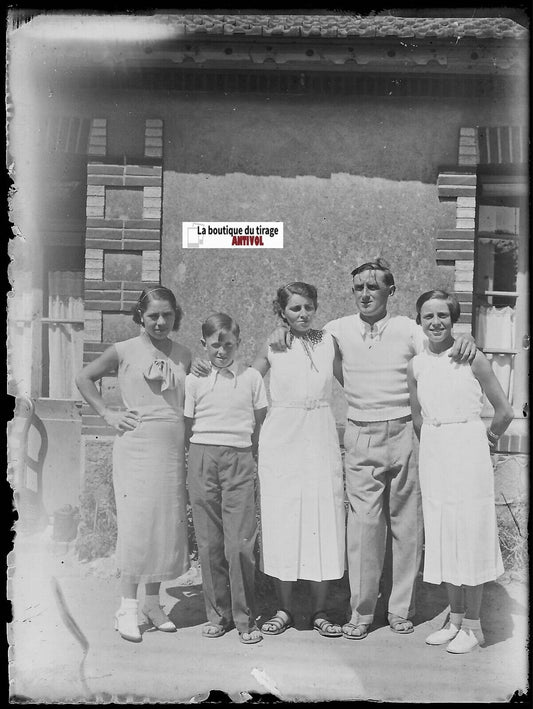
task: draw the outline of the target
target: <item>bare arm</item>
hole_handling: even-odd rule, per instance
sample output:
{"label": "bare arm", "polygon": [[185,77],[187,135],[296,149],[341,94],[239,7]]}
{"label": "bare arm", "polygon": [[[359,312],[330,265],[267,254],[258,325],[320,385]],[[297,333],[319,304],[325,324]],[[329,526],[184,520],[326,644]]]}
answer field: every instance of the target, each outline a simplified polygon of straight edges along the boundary
{"label": "bare arm", "polygon": [[410,401],[413,425],[417,438],[420,439],[420,435],[422,424],[422,419],[421,408],[418,397],[417,390],[417,383],[414,375],[412,359],[408,364],[407,372]]}
{"label": "bare arm", "polygon": [[138,415],[131,411],[115,411],[107,407],[95,383],[103,377],[112,373],[118,368],[119,361],[115,346],[110,346],[102,354],[83,368],[76,378],[76,384],[83,397],[102,418],[111,426],[120,431],[131,430],[135,429],[139,421]]}
{"label": "bare arm", "polygon": [[267,412],[267,406],[259,409],[255,409],[254,412],[255,423],[254,430],[251,437],[252,445],[252,452],[254,456],[257,455],[258,446],[260,430],[263,423],[265,419]]}
{"label": "bare arm", "polygon": [[193,418],[185,416],[184,419],[184,437],[185,449],[188,450],[190,443],[190,439],[192,435],[192,427],[194,420]]}
{"label": "bare arm", "polygon": [[342,365],[342,356],[337,340],[333,336],[334,348],[335,354],[333,362],[333,373],[335,377],[341,386],[343,388],[344,384]]}
{"label": "bare arm", "polygon": [[185,350],[186,353],[183,362],[184,367],[186,374],[189,374],[191,370],[191,358],[192,360],[191,354],[189,350]]}
{"label": "bare arm", "polygon": [[289,338],[290,331],[289,327],[279,320],[279,323],[275,330],[272,331],[268,337],[267,343],[271,346],[274,351],[284,351],[288,348],[290,343]]}
{"label": "bare arm", "polygon": [[466,363],[467,362],[471,364],[474,360],[477,350],[477,346],[473,337],[467,333],[461,333],[455,337],[455,342],[449,355],[454,361]]}
{"label": "bare arm", "polygon": [[477,352],[476,356],[471,365],[472,371],[479,382],[490,403],[494,409],[494,415],[488,431],[489,443],[493,448],[498,439],[506,430],[514,417],[514,412],[500,384],[493,371],[489,361],[481,352]]}
{"label": "bare arm", "polygon": [[270,368],[270,364],[268,360],[268,352],[269,344],[267,341],[261,348],[258,353],[253,363],[252,362],[252,367],[258,371],[264,377]]}

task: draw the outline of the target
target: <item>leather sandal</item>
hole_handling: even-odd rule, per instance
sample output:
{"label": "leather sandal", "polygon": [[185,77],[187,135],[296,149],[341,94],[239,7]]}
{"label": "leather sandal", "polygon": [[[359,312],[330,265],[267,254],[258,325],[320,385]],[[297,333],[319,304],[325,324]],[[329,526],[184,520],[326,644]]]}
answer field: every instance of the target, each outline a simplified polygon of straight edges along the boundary
{"label": "leather sandal", "polygon": [[[411,634],[414,630],[413,624],[411,620],[389,613],[388,616],[388,622],[390,627],[393,632],[400,634]],[[400,627],[402,626],[408,626],[406,627]]]}
{"label": "leather sandal", "polygon": [[[254,627],[247,631],[239,632],[240,642],[244,644],[255,644],[263,640],[261,633],[257,627]],[[248,636],[247,638],[244,636]]]}
{"label": "leather sandal", "polygon": [[323,611],[317,611],[312,615],[311,620],[313,629],[317,631],[321,635],[325,637],[342,637],[343,633],[340,625],[329,620],[327,612]]}
{"label": "leather sandal", "polygon": [[[293,619],[291,614],[285,609],[279,609],[274,616],[264,623],[261,628],[262,632],[269,635],[280,635],[293,625]],[[286,619],[281,616],[280,613],[284,613],[286,615]],[[268,629],[269,625],[274,627],[274,629]]]}
{"label": "leather sandal", "polygon": [[223,636],[230,628],[229,626],[225,626],[216,624],[211,622],[207,622],[202,628],[202,636],[210,638],[217,638]]}
{"label": "leather sandal", "polygon": [[[347,622],[342,627],[342,634],[344,638],[352,640],[358,640],[366,638],[368,634],[368,629],[370,626],[369,624],[361,623],[355,623]],[[357,631],[357,634],[350,632],[354,630]]]}

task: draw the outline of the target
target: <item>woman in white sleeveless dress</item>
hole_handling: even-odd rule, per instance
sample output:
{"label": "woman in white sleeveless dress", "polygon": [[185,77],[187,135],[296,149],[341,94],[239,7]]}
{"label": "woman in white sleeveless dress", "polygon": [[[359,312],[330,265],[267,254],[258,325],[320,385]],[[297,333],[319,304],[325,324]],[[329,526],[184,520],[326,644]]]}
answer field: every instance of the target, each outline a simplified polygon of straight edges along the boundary
{"label": "woman in white sleeveless dress", "polygon": [[[291,600],[294,583],[298,578],[310,581],[313,603],[312,625],[320,634],[330,637],[342,637],[342,627],[330,621],[325,607],[329,581],[343,577],[345,565],[345,515],[342,465],[339,442],[334,419],[329,402],[331,397],[337,346],[331,335],[322,330],[312,330],[311,326],[317,307],[317,290],[309,284],[296,282],[279,289],[274,304],[275,311],[289,326],[292,339],[291,345],[285,352],[274,352],[266,343],[252,365],[264,375],[270,370],[270,391],[271,405],[260,434],[258,471],[260,486],[262,557],[262,568],[265,573],[276,578],[280,607],[277,612],[261,629],[267,634],[280,634],[293,624]],[[335,374],[340,380],[340,358],[336,360]]]}
{"label": "woman in white sleeveless dress", "polygon": [[[494,501],[494,481],[490,450],[513,418],[513,411],[487,359],[478,350],[472,364],[455,362],[449,355],[454,342],[452,328],[461,313],[456,297],[440,290],[433,290],[423,294],[417,301],[417,319],[428,339],[427,350],[412,359],[407,368],[414,428],[420,439],[419,470],[423,507],[425,539],[424,581],[435,584],[446,583],[450,604],[450,617],[445,627],[431,634],[425,641],[431,645],[446,644],[449,652],[458,654],[468,652],[484,642],[479,617],[484,583],[495,579],[504,572],[498,538]],[[488,433],[480,417],[483,391],[495,409]]]}
{"label": "woman in white sleeveless dress", "polygon": [[[138,623],[138,584],[145,583],[146,591],[143,612],[144,618],[160,631],[175,632],[176,628],[160,606],[160,582],[181,576],[189,567],[184,460],[184,425],[183,412],[185,375],[189,372],[191,357],[189,350],[168,336],[180,326],[181,311],[172,292],[163,286],[143,291],[134,309],[133,320],[144,328],[139,336],[114,344],[82,370],[76,381],[82,395],[98,414],[117,431],[113,451],[113,478],[117,515],[117,561],[121,574],[121,605],[115,616],[115,627],[124,639],[138,643],[142,638]],[[112,410],[107,407],[96,386],[96,380],[118,371],[118,382],[125,411]]]}

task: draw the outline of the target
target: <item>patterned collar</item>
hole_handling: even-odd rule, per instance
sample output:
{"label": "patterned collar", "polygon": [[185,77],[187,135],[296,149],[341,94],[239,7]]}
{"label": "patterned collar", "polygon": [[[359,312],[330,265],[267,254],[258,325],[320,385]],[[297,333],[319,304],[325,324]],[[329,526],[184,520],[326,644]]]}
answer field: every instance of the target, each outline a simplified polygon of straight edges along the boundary
{"label": "patterned collar", "polygon": [[317,344],[322,342],[324,331],[320,330],[309,329],[305,334],[297,338],[292,332],[290,334],[289,348],[296,339],[300,341],[305,352],[310,361],[311,368],[318,372],[318,369],[312,357],[312,353]]}
{"label": "patterned collar", "polygon": [[291,331],[289,337],[291,346],[294,340],[295,339],[299,339],[308,343],[312,347],[313,347],[321,342],[323,338],[324,331],[322,330],[309,329],[305,334],[296,338],[294,334]]}

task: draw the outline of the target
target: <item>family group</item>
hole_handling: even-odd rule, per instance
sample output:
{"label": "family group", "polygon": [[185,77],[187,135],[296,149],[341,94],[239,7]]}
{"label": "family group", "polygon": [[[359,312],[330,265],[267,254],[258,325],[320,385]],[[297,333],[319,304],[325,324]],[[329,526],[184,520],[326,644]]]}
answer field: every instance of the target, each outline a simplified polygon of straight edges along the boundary
{"label": "family group", "polygon": [[[113,447],[113,479],[117,512],[117,559],[121,574],[121,602],[114,625],[124,639],[140,642],[138,587],[145,585],[142,619],[163,632],[177,630],[160,605],[160,584],[184,574],[189,565],[186,500],[190,500],[200,562],[207,620],[201,633],[215,639],[236,627],[242,643],[258,643],[266,635],[278,635],[294,624],[293,588],[299,578],[308,581],[312,600],[311,627],[324,636],[363,640],[373,625],[389,535],[393,564],[387,619],[392,631],[405,635],[414,631],[415,584],[424,553],[424,581],[447,586],[450,608],[444,627],[425,638],[429,645],[444,645],[454,655],[469,652],[484,642],[480,619],[483,584],[504,573],[496,525],[491,451],[513,417],[513,411],[490,366],[470,335],[454,336],[453,327],[461,311],[454,295],[438,289],[421,294],[416,303],[416,321],[404,316],[391,316],[386,309],[396,287],[391,269],[382,258],[359,265],[350,275],[357,313],[331,321],[320,330],[312,327],[319,303],[315,286],[297,281],[279,288],[273,305],[278,321],[250,367],[239,361],[240,329],[230,315],[215,312],[202,323],[201,341],[207,357],[191,361],[191,352],[171,336],[180,328],[181,310],[172,291],[161,286],[142,291],[132,317],[142,328],[139,336],[114,344],[82,370],[76,381],[83,398],[118,432]],[[275,579],[278,605],[270,619],[258,627],[254,595],[258,523],[261,535],[260,562],[262,571]],[[351,611],[343,625],[333,622],[328,611],[328,582],[342,577],[348,568]],[[344,470],[331,399],[335,378],[343,388],[347,405]],[[109,409],[100,393],[97,381],[116,371],[125,411]],[[495,411],[488,430],[480,417],[484,393]],[[418,466],[414,454],[414,434],[420,441]],[[269,372],[269,400],[262,379]],[[258,481],[260,523],[255,512]]]}

